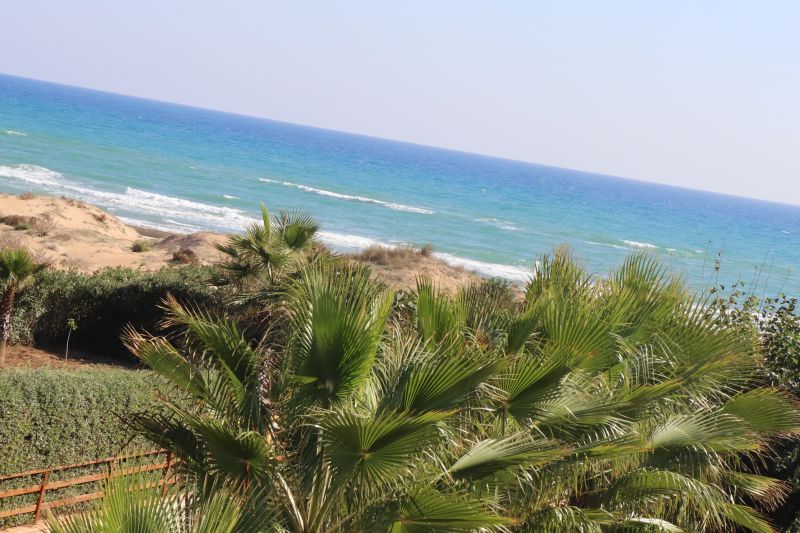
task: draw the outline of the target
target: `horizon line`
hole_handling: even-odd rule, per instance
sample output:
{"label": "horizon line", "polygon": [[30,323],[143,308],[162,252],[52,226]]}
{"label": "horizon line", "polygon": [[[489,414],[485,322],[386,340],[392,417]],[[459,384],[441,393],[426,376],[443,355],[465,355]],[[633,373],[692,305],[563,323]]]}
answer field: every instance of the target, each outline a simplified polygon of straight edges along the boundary
{"label": "horizon line", "polygon": [[577,172],[589,175],[635,182],[640,183],[709,194],[732,198],[766,203],[795,208],[800,208],[800,203],[789,203],[771,199],[740,195],[708,189],[689,187],[644,179],[621,176],[590,170],[581,169],[479,152],[473,152],[462,149],[444,146],[423,144],[412,141],[372,135],[297,122],[291,122],[258,115],[245,114],[241,112],[218,109],[133,94],[112,91],[79,85],[75,85],[54,81],[0,72],[0,76],[8,77],[71,88],[136,99],[162,104],[173,105],[198,110],[278,123],[282,124],[371,139],[387,142],[392,142],[430,149],[448,151],[471,156],[494,159],[511,162],[552,168],[562,170]]}

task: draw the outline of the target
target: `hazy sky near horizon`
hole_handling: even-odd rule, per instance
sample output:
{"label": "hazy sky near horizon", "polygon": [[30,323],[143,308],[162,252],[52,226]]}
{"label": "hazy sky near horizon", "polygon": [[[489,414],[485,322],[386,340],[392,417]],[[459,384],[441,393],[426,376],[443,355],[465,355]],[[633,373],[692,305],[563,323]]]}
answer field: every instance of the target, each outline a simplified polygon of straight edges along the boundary
{"label": "hazy sky near horizon", "polygon": [[526,1],[413,0],[404,2],[231,0],[224,2],[190,0],[115,2],[104,0],[3,0],[0,6],[0,72],[321,127],[725,193],[800,204],[800,1],[695,1],[645,2],[634,0],[534,2]]}

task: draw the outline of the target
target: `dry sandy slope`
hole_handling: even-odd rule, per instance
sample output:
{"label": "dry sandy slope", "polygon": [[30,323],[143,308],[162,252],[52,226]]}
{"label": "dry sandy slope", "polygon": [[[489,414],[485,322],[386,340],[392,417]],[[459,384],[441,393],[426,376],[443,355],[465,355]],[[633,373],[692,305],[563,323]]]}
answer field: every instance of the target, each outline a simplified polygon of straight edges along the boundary
{"label": "dry sandy slope", "polygon": [[[25,246],[57,268],[76,268],[83,271],[93,271],[103,267],[126,266],[135,268],[156,269],[171,262],[173,252],[181,248],[193,249],[201,263],[216,260],[218,253],[213,245],[226,239],[223,235],[205,232],[189,235],[174,235],[163,239],[146,236],[136,229],[121,222],[115,217],[96,207],[76,200],[43,196],[34,197],[9,195],[0,195],[0,221],[5,219],[7,223],[0,223],[0,246]],[[132,251],[133,244],[138,241],[149,241],[152,246],[150,251],[137,253]],[[22,227],[30,226],[30,229],[16,229],[8,223],[15,223],[15,217],[21,217]]]}
{"label": "dry sandy slope", "polygon": [[[112,215],[92,205],[71,199],[42,196],[0,194],[0,246],[24,246],[57,268],[75,268],[82,271],[89,272],[105,267],[122,266],[152,270],[171,264],[174,251],[190,248],[201,263],[212,263],[220,257],[215,245],[225,241],[226,235],[209,232],[201,232],[185,235],[176,235],[128,226]],[[475,274],[449,265],[433,257],[418,255],[410,262],[407,257],[389,254],[388,260],[375,261],[365,260],[378,277],[390,285],[400,288],[413,288],[417,275],[426,275],[447,291],[479,279]],[[132,245],[138,241],[149,241],[153,248],[146,252],[132,252]],[[14,229],[14,224],[24,229]]]}

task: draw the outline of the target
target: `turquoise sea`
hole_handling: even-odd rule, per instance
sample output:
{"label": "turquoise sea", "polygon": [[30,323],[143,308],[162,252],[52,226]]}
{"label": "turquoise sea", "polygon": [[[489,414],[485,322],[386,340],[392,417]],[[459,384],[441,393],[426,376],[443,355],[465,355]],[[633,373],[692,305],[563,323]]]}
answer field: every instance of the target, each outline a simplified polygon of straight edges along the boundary
{"label": "turquoise sea", "polygon": [[323,224],[322,240],[343,252],[365,247],[371,243],[433,245],[442,258],[487,275],[524,280],[537,256],[563,244],[569,246],[594,272],[603,273],[634,251],[654,253],[696,287],[742,280],[757,293],[800,295],[800,207],[764,202],[379,139],[0,75],[0,191],[17,193],[28,191],[74,197],[102,206],[128,222],[181,233],[200,229],[238,230],[256,216],[260,200],[272,210],[308,210]]}

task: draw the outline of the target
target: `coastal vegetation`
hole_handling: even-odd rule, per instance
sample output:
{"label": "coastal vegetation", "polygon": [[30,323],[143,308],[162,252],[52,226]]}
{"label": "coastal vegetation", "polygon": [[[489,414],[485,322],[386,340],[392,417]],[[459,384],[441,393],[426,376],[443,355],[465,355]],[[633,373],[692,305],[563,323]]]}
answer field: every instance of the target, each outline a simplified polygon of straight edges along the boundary
{"label": "coastal vegetation", "polygon": [[[145,439],[133,435],[125,419],[135,414],[162,409],[158,395],[169,394],[169,390],[159,391],[153,373],[144,370],[134,371],[122,368],[98,367],[33,369],[21,367],[0,369],[0,475],[88,462],[118,455],[124,450],[139,449],[150,446]],[[51,498],[66,498],[104,489],[101,481],[74,487],[65,487],[50,493]],[[0,511],[36,504],[36,492],[2,500]],[[0,481],[0,492],[17,488],[40,480],[35,477],[30,479]],[[103,475],[104,471],[100,466],[88,465],[75,471],[76,475]],[[0,529],[28,521],[30,514],[0,520]],[[53,474],[51,481],[58,482],[60,478]]]}
{"label": "coastal vegetation", "polygon": [[[800,328],[794,299],[759,300],[735,289],[706,298],[695,294],[651,256],[636,253],[605,277],[592,276],[563,249],[541,258],[527,285],[517,288],[495,280],[478,281],[449,292],[422,275],[410,292],[385,285],[365,266],[326,251],[316,243],[317,223],[301,213],[270,216],[262,209],[262,220],[218,246],[223,258],[214,266],[186,265],[150,272],[111,268],[93,274],[48,270],[36,274],[37,283],[22,288],[13,318],[17,342],[63,341],[69,319],[78,325],[72,342],[99,352],[134,355],[148,370],[1,370],[0,379],[1,443],[10,443],[14,464],[2,464],[2,472],[114,454],[133,438],[132,446],[161,447],[178,459],[173,486],[161,491],[152,474],[110,479],[98,507],[52,526],[63,531],[127,530],[125,524],[149,524],[141,531],[622,531],[773,530],[773,520],[788,526],[798,461],[794,437],[799,436]],[[366,263],[379,262],[388,252],[371,251]],[[99,430],[97,443],[83,441]]]}
{"label": "coastal vegetation", "polygon": [[69,329],[66,324],[72,319],[78,328],[71,335],[72,345],[101,355],[128,361],[132,357],[120,339],[123,329],[129,324],[141,329],[153,330],[163,316],[158,304],[169,294],[208,309],[221,309],[228,291],[210,286],[208,281],[213,271],[212,267],[190,264],[150,271],[137,270],[130,268],[108,268],[89,274],[73,270],[48,269],[37,274],[37,282],[19,294],[17,309],[12,318],[13,328],[11,338],[13,343],[34,344],[48,346],[65,342]]}
{"label": "coastal vegetation", "polygon": [[133,252],[138,253],[150,251],[152,248],[152,242],[145,240],[138,240],[132,244],[131,249]]}
{"label": "coastal vegetation", "polygon": [[0,251],[0,288],[2,292],[0,298],[0,365],[5,364],[7,345],[13,331],[12,317],[18,292],[34,281],[36,275],[45,268],[45,264],[36,263],[29,253],[23,249],[8,248]]}

